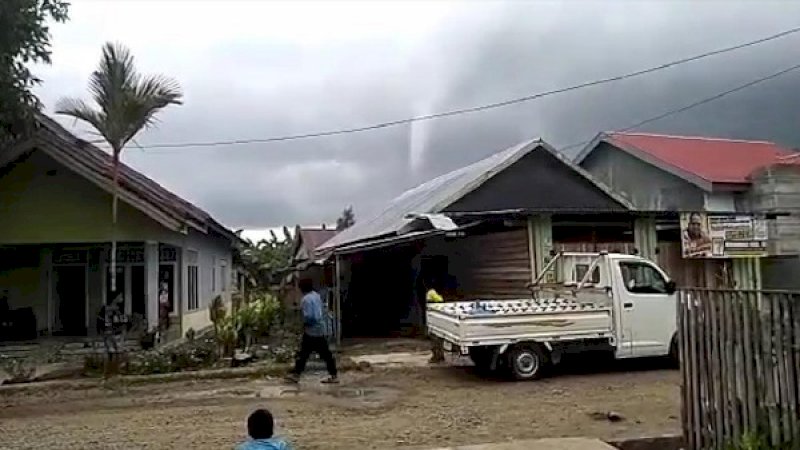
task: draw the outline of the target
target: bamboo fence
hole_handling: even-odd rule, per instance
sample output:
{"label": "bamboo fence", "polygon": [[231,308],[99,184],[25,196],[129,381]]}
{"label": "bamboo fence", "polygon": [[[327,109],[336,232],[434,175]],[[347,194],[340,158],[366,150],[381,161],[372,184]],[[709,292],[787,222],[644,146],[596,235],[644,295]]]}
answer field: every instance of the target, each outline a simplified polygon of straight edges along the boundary
{"label": "bamboo fence", "polygon": [[678,297],[678,326],[682,381],[682,422],[685,441],[689,449],[715,449],[744,448],[743,441],[756,436],[768,442],[769,448],[800,448],[800,296],[799,292],[696,289],[682,289]]}

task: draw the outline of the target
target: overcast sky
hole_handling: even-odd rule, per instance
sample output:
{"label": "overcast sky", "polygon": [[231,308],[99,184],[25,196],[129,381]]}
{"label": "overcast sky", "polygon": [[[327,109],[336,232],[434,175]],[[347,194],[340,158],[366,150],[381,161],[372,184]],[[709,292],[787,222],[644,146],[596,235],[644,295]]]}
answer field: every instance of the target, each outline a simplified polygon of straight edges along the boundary
{"label": "overcast sky", "polygon": [[[165,111],[157,128],[144,131],[137,140],[140,145],[269,137],[357,126],[498,101],[623,73],[766,36],[800,25],[800,2],[692,2],[662,1],[462,2],[310,2],[240,1],[72,0],[69,23],[53,26],[53,65],[36,69],[45,84],[37,91],[50,112],[61,96],[86,97],[87,78],[98,62],[102,43],[115,40],[130,47],[142,72],[166,74],[177,79],[185,91],[185,104]],[[528,138],[541,137],[557,147],[587,140],[600,131],[615,130],[800,62],[800,34],[796,35],[630,80],[481,113],[350,135],[279,143],[178,149],[126,149],[123,160],[206,210],[231,228],[262,228],[282,225],[332,223],[345,206],[354,205],[357,219],[370,214],[404,190],[434,176],[472,162]],[[773,140],[800,148],[800,71],[694,110],[647,126],[642,131]],[[86,139],[85,128],[65,119],[60,121]]]}

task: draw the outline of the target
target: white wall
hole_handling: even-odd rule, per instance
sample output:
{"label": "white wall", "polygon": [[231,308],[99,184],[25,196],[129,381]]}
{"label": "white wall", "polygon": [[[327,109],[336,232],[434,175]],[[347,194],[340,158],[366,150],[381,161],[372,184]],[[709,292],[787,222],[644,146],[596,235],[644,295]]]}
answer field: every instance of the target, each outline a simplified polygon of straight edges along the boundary
{"label": "white wall", "polygon": [[[206,235],[191,230],[185,239],[184,248],[184,257],[189,249],[198,252],[198,265],[199,293],[198,309],[188,310],[188,262],[186,257],[182,258],[181,282],[182,302],[181,309],[184,313],[182,320],[182,334],[191,328],[198,331],[211,325],[208,311],[208,307],[215,296],[220,295],[226,304],[230,303],[233,286],[231,271],[232,250],[230,241],[213,233]],[[220,274],[220,262],[223,260],[227,261],[227,277],[228,284],[223,292]],[[216,280],[214,291],[212,290],[212,268],[215,272]]]}
{"label": "white wall", "polygon": [[705,210],[709,212],[735,212],[736,208],[735,195],[731,192],[706,192],[704,195]]}

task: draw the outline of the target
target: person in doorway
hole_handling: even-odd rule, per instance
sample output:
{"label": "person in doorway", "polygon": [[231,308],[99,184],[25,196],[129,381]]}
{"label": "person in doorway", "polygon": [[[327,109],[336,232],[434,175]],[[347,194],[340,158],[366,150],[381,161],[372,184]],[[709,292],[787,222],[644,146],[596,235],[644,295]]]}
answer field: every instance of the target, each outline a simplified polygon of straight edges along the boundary
{"label": "person in doorway", "polygon": [[157,341],[162,344],[166,339],[167,332],[170,326],[170,319],[169,315],[171,309],[169,301],[169,291],[167,282],[161,282],[159,290],[159,306],[157,334]]}
{"label": "person in doorway", "polygon": [[[442,339],[434,335],[430,335],[432,356],[429,361],[432,364],[437,364],[445,361],[443,343]],[[426,304],[431,303],[442,303],[444,300],[442,296],[437,292],[434,282],[425,283],[426,291],[425,297],[426,299]]]}
{"label": "person in doorway", "polygon": [[336,362],[330,350],[327,339],[323,313],[322,301],[318,293],[314,291],[311,279],[302,279],[299,283],[299,287],[303,295],[301,306],[304,328],[300,348],[297,355],[295,367],[286,378],[291,382],[298,382],[304,370],[308,359],[311,354],[316,352],[325,363],[330,377],[322,381],[327,384],[338,383]]}
{"label": "person in doorway", "polygon": [[248,434],[250,439],[236,447],[236,450],[292,450],[291,445],[283,439],[274,437],[274,420],[272,415],[267,409],[259,409],[250,414],[247,421]]}

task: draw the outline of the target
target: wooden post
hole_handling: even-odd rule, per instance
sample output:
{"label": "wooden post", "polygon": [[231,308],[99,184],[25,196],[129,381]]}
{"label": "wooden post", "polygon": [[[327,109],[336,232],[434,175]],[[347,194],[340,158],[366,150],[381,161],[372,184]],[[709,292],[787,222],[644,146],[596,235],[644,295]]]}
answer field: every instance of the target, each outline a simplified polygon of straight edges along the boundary
{"label": "wooden post", "polygon": [[649,216],[647,217],[639,217],[634,220],[634,247],[638,250],[639,255],[650,260],[655,261],[657,257],[656,253],[657,243],[656,221],[654,217]]}
{"label": "wooden post", "polygon": [[529,217],[527,221],[527,226],[528,248],[530,266],[531,274],[531,283],[535,282],[537,278],[539,267],[537,267],[536,245],[536,241],[535,224],[533,218]]}
{"label": "wooden post", "polygon": [[[540,215],[529,218],[529,233],[532,233],[533,238],[528,240],[533,244],[533,256],[536,258],[533,265],[535,274],[533,278],[535,280],[541,273],[552,258],[551,253],[553,248],[552,239],[552,223],[550,215]],[[547,277],[543,277],[545,282],[550,282]]]}
{"label": "wooden post", "polygon": [[40,252],[40,282],[46,295],[47,317],[47,325],[48,335],[52,336],[53,330],[54,313],[53,300],[53,289],[54,279],[52,259],[52,249],[48,247],[43,247]]}
{"label": "wooden post", "polygon": [[336,319],[336,333],[335,340],[337,347],[340,347],[342,335],[341,327],[342,323],[341,304],[341,263],[340,254],[335,254],[335,275],[334,308]]}
{"label": "wooden post", "polygon": [[797,367],[800,362],[795,356],[793,337],[792,320],[793,314],[795,313],[793,303],[798,300],[791,294],[786,294],[782,319],[784,330],[784,341],[786,365],[787,391],[787,415],[790,427],[789,432],[792,441],[800,440],[800,416],[798,416],[798,383],[800,383],[800,374]]}

